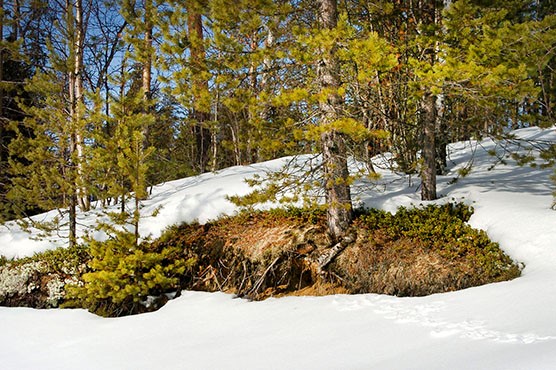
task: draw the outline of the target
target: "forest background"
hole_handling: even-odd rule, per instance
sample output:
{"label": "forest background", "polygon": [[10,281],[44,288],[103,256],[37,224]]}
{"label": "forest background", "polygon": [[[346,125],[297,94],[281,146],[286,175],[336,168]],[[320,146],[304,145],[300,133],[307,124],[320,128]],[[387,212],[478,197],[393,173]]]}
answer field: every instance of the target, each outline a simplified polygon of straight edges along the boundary
{"label": "forest background", "polygon": [[[137,244],[140,205],[152,185],[200,173],[292,155],[314,153],[322,159],[318,168],[303,169],[297,178],[278,175],[260,180],[267,188],[239,201],[244,204],[280,197],[288,188],[308,191],[316,188],[327,204],[329,232],[337,241],[345,237],[352,214],[350,186],[355,176],[375,177],[372,156],[389,152],[391,169],[420,176],[422,200],[436,199],[436,175],[444,172],[450,157],[445,148],[449,142],[489,137],[517,140],[508,135],[509,130],[532,126],[551,127],[555,121],[556,18],[554,1],[496,0],[418,1],[312,0],[199,0],[177,1],[133,0],[0,0],[0,212],[2,220],[20,218],[55,208],[69,213],[69,244],[76,244],[76,211],[120,202],[123,220],[134,226]],[[538,142],[531,145],[542,150],[546,165],[552,165],[556,157],[555,144]],[[348,157],[366,164],[359,174],[348,174]],[[533,159],[524,152],[513,154],[524,165]],[[59,229],[55,222],[43,228]]]}

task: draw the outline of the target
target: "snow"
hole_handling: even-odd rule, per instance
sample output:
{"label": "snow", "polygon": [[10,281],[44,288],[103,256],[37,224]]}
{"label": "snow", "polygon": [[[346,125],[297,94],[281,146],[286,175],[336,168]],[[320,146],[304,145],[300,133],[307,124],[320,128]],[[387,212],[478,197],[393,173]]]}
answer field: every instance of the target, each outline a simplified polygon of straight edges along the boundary
{"label": "snow", "polygon": [[[486,153],[493,149],[504,155],[503,146],[490,140],[480,142],[453,144],[450,149],[450,174],[439,178],[439,193],[445,196],[439,201],[460,200],[473,205],[476,211],[469,222],[475,227],[483,229],[512,257],[525,264],[522,277],[511,281],[418,298],[401,298],[373,294],[318,297],[290,297],[251,303],[222,293],[185,292],[157,312],[115,319],[102,319],[83,310],[36,310],[24,308],[0,308],[0,369],[222,369],[371,369],[555,369],[556,363],[556,212],[550,209],[552,203],[550,170],[517,166],[510,158],[507,165],[492,166],[495,159]],[[144,220],[142,234],[157,236],[167,226],[177,222],[197,220],[202,222],[237,211],[225,196],[250,191],[242,180],[264,170],[279,168],[287,158],[245,167],[234,167],[215,173],[166,183],[155,188],[143,211],[147,214],[162,205],[160,215]],[[420,204],[417,179],[410,180],[382,169],[383,178],[372,189],[364,181],[356,185],[357,202],[393,211],[400,205]],[[63,243],[36,242],[12,224],[0,229],[0,253],[9,257],[28,255]],[[515,131],[518,138],[556,141],[556,129],[542,130],[531,128]],[[471,159],[474,164],[471,174],[455,182],[451,181]],[[82,227],[91,227],[91,217],[80,215]]]}

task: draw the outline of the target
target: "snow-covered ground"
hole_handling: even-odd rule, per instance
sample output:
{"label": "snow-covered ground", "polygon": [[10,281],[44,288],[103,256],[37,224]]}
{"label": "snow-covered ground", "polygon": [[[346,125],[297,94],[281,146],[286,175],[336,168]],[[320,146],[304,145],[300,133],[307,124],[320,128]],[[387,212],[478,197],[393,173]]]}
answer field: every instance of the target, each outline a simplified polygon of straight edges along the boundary
{"label": "snow-covered ground", "polygon": [[[556,211],[549,209],[552,204],[550,170],[514,166],[513,161],[491,168],[494,159],[485,152],[494,149],[501,153],[502,147],[488,140],[480,143],[459,143],[451,146],[451,173],[439,179],[439,192],[445,200],[457,199],[473,204],[475,212],[470,221],[473,226],[484,229],[508,253],[526,266],[521,277],[512,281],[419,298],[399,298],[374,294],[319,297],[293,297],[250,302],[220,293],[187,292],[155,313],[115,319],[102,319],[83,310],[37,310],[22,308],[0,308],[0,369],[331,369],[556,369]],[[163,205],[159,216],[144,219],[142,233],[157,236],[168,224],[194,220],[205,221],[236,210],[224,197],[250,191],[242,180],[267,168],[278,168],[283,159],[246,167],[234,167],[219,172],[167,183],[155,188],[151,199],[145,203],[145,214]],[[408,180],[383,170],[382,186],[355,192],[360,203],[393,211],[400,205],[419,204],[418,178],[411,187]],[[32,241],[14,225],[0,228],[0,254],[11,257],[31,254],[35,251],[54,247],[56,243]],[[523,129],[516,132],[520,138],[556,141],[556,130]],[[473,152],[473,171],[453,184],[456,171],[470,161]],[[90,227],[91,218],[80,214],[80,224]]]}

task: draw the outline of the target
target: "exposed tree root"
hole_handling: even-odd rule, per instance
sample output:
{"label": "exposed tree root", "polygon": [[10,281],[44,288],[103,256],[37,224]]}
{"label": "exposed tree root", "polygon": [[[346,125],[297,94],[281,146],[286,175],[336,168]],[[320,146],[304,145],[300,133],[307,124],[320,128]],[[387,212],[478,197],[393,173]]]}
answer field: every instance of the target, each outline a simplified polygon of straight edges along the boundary
{"label": "exposed tree root", "polygon": [[351,230],[341,241],[337,243],[332,247],[319,256],[316,261],[317,263],[317,271],[319,275],[325,274],[325,269],[347,246],[355,242],[356,238],[355,230]]}

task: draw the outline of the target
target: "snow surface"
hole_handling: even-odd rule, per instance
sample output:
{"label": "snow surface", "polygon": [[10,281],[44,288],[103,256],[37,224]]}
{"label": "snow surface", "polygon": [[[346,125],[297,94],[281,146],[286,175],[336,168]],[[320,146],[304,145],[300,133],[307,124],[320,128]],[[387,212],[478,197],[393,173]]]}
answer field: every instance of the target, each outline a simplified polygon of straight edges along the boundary
{"label": "snow surface", "polygon": [[[373,294],[318,297],[290,297],[251,303],[222,293],[185,292],[157,312],[115,319],[104,319],[82,310],[38,310],[23,308],[0,308],[0,369],[556,369],[556,212],[550,209],[552,203],[550,171],[517,166],[510,158],[507,165],[492,166],[495,159],[487,154],[490,149],[504,155],[504,146],[487,140],[482,142],[458,143],[450,147],[450,174],[439,179],[440,202],[454,199],[467,202],[476,208],[470,224],[485,230],[512,257],[526,265],[522,277],[511,281],[418,298],[402,298]],[[203,222],[237,210],[224,196],[249,192],[243,179],[268,169],[279,168],[287,158],[250,166],[230,168],[219,172],[166,183],[155,188],[143,211],[147,214],[162,205],[160,214],[143,221],[142,234],[157,236],[166,226],[179,222],[196,220]],[[376,187],[360,181],[356,186],[355,195],[359,203],[393,211],[400,205],[419,204],[418,182],[381,169],[383,176]],[[13,223],[0,228],[0,254],[10,257],[29,255],[36,251],[55,247],[63,242],[34,242]],[[517,131],[517,137],[556,142],[556,129],[544,130],[531,128]],[[472,160],[474,164],[472,173],[456,182],[450,181]],[[91,217],[80,215],[82,228],[91,227]],[[53,212],[39,217],[54,217]]]}

